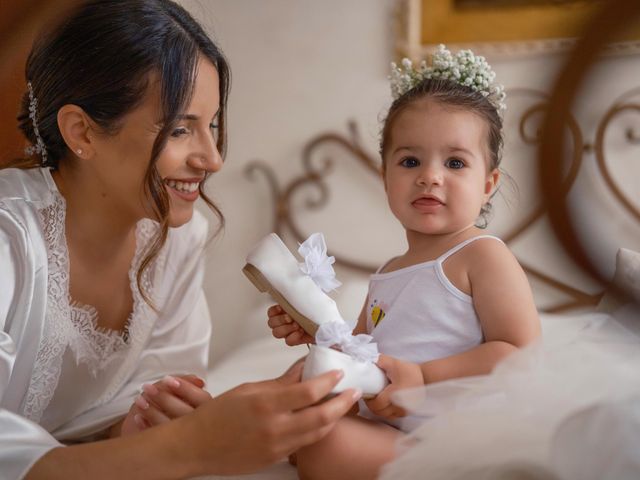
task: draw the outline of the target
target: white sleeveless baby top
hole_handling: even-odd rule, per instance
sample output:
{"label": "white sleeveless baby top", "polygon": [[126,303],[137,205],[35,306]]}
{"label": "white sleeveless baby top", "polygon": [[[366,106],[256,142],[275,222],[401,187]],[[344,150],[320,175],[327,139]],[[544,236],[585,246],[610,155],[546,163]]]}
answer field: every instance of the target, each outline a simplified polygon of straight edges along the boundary
{"label": "white sleeveless baby top", "polygon": [[[454,286],[445,275],[442,265],[446,259],[473,241],[484,238],[490,238],[503,242],[498,237],[482,235],[461,242],[436,259],[386,273],[377,273],[370,276],[369,289],[366,308],[367,322],[367,331],[377,343],[381,353],[409,362],[420,363],[449,356],[469,350],[483,343],[483,333],[471,297]],[[360,413],[363,417],[385,422],[407,432],[417,428],[425,418],[417,416],[407,416],[392,420],[376,416],[367,407],[365,403],[360,401]]]}
{"label": "white sleeveless baby top", "polygon": [[465,240],[452,248],[436,259],[386,273],[377,273],[370,276],[367,308],[367,331],[378,345],[380,352],[410,362],[421,363],[467,351],[482,343],[483,337],[481,326],[472,302],[472,298],[454,286],[446,276],[443,269],[443,264],[446,259],[473,241],[484,238],[490,238],[500,241],[496,236],[482,235]]}

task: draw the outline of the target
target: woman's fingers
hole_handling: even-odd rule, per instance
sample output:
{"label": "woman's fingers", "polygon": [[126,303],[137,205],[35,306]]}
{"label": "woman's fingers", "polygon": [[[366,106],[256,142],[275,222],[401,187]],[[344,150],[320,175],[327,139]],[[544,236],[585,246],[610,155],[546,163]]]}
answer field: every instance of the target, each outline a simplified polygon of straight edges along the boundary
{"label": "woman's fingers", "polygon": [[[334,370],[308,380],[297,383],[293,383],[283,388],[272,391],[274,405],[275,403],[281,411],[290,410],[298,410],[315,404],[330,394],[333,388],[340,380],[344,375],[342,371],[338,370]],[[350,406],[355,400],[349,400],[342,394],[336,397],[336,399],[341,399],[331,405],[341,404],[348,400]],[[352,389],[351,396],[356,394]]]}
{"label": "woman's fingers", "polygon": [[155,409],[160,411],[166,418],[174,418],[183,416],[193,411],[194,407],[189,404],[181,398],[170,392],[156,388],[152,390],[153,385],[144,385],[143,388],[144,393],[136,398],[135,402],[138,407],[145,412],[153,407]]}
{"label": "woman's fingers", "polygon": [[[200,383],[204,386],[204,382],[196,376],[192,374],[187,381],[187,376],[176,377],[170,376],[166,376],[161,382],[168,387],[170,393],[176,395],[194,408],[200,405],[211,398],[211,395],[197,384]],[[196,383],[196,379],[200,381]]]}
{"label": "woman's fingers", "polygon": [[190,374],[186,375],[181,375],[176,377],[176,378],[184,380],[200,388],[204,388],[205,384],[205,381],[201,378],[196,375]]}
{"label": "woman's fingers", "polygon": [[355,402],[360,396],[359,392],[349,389],[330,399],[313,405],[308,405],[296,411],[290,411],[272,415],[277,421],[270,430],[276,429],[281,457],[288,455],[302,447],[316,442],[329,433],[339,419],[346,415]]}
{"label": "woman's fingers", "polygon": [[[313,379],[299,383],[301,363],[297,363],[278,379],[239,386],[207,402],[192,415],[188,415],[177,421],[178,428],[187,428],[187,437],[201,437],[201,441],[193,441],[193,454],[213,463],[210,469],[222,473],[240,473],[252,471],[281,459],[301,447],[317,440],[328,433],[339,418],[346,414],[360,395],[352,390],[348,390],[322,403],[317,402],[328,394],[340,378],[337,372],[331,372]],[[210,451],[216,451],[220,454],[212,458]]]}
{"label": "woman's fingers", "polygon": [[349,411],[354,402],[360,398],[360,393],[354,389],[349,389],[330,399],[310,407],[294,412],[291,417],[290,427],[293,434],[304,434],[311,431],[322,430],[333,425]]}
{"label": "woman's fingers", "polygon": [[140,409],[139,413],[134,416],[134,420],[136,424],[141,430],[148,427],[160,425],[169,422],[172,418],[168,417],[164,412],[160,410],[153,404],[149,404],[149,407],[145,409]]}

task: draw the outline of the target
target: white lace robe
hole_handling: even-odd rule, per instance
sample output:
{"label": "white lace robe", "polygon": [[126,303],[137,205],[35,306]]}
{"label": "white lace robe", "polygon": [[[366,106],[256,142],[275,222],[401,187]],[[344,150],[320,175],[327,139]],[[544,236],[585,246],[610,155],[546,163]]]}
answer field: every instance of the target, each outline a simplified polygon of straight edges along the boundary
{"label": "white lace robe", "polygon": [[196,212],[192,221],[182,227],[170,230],[167,243],[144,279],[145,288],[150,292],[157,308],[157,313],[144,302],[136,285],[135,272],[156,226],[153,221],[143,220],[137,226],[137,248],[130,274],[134,305],[128,324],[127,339],[118,332],[96,329],[96,312],[91,307],[75,304],[69,296],[69,260],[64,231],[65,203],[47,169],[18,170],[0,170],[0,479],[21,478],[40,457],[61,443],[90,438],[116,421],[128,411],[142,383],[155,381],[167,374],[193,373],[204,376],[206,372],[211,323],[202,288],[203,265],[202,252],[207,235],[206,219]]}

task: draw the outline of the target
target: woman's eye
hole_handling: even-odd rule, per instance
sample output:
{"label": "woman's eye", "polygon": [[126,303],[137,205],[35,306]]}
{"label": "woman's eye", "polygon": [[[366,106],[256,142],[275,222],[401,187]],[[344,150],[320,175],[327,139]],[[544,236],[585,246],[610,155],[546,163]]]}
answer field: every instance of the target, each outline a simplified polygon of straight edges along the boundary
{"label": "woman's eye", "polygon": [[174,137],[180,137],[180,136],[188,134],[188,129],[185,127],[177,127],[172,133],[171,135]]}
{"label": "woman's eye", "polygon": [[219,131],[218,129],[219,127],[217,123],[215,122],[213,122],[209,124],[209,126],[212,136],[217,143],[218,140]]}
{"label": "woman's eye", "polygon": [[406,157],[401,160],[400,165],[403,166],[407,168],[413,168],[419,166],[420,163],[418,159],[414,157]]}
{"label": "woman's eye", "polygon": [[455,169],[460,169],[464,167],[465,165],[463,161],[459,159],[453,158],[451,158],[447,160],[445,165],[450,168]]}

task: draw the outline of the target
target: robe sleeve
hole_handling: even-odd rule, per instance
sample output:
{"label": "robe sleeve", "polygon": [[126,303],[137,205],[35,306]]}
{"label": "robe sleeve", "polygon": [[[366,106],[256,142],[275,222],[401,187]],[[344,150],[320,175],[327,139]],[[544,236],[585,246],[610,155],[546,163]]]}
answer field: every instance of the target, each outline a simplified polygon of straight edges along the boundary
{"label": "robe sleeve", "polygon": [[27,389],[30,376],[30,366],[22,363],[17,352],[22,348],[36,352],[30,334],[34,328],[29,323],[34,292],[35,266],[34,255],[28,239],[27,229],[7,210],[0,205],[0,479],[21,479],[39,458],[51,449],[61,445],[48,432],[33,422],[15,413],[23,392]]}
{"label": "robe sleeve", "polygon": [[195,374],[204,379],[207,371],[211,330],[211,320],[202,285],[204,272],[203,252],[207,237],[207,223],[203,216],[195,212],[193,220],[186,225],[172,231],[160,282],[154,288],[154,298],[159,308],[159,316],[132,374],[111,400],[84,413],[54,432],[57,438],[64,440],[74,440],[93,433],[114,423],[128,412],[143,383],[152,383],[168,375]]}

